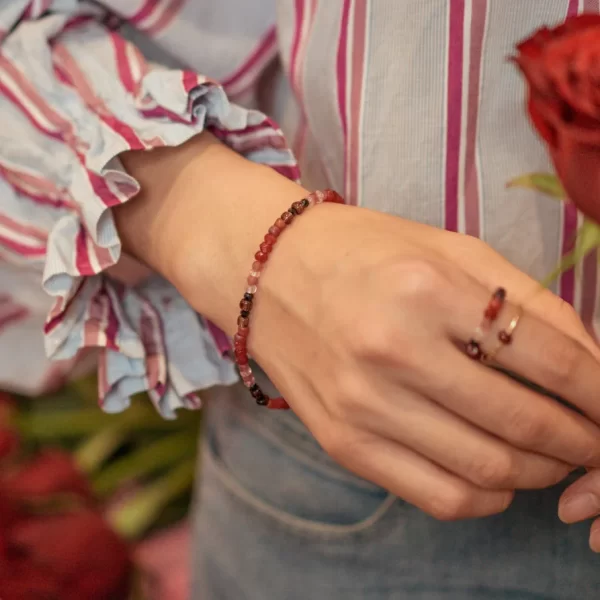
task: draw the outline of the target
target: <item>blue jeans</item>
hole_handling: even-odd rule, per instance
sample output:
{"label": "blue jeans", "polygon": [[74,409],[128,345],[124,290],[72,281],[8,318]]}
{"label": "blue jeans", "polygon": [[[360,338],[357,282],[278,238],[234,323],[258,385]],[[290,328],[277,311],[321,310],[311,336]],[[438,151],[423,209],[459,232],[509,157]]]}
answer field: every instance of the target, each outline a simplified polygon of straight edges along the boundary
{"label": "blue jeans", "polygon": [[201,486],[195,533],[197,547],[194,565],[194,600],[343,600],[598,600],[600,596],[600,558],[587,549],[589,524],[566,526],[557,519],[557,502],[564,485],[542,491],[519,493],[508,512],[491,518],[449,523],[437,521],[333,463],[294,414],[264,410],[254,405],[243,388],[218,389],[207,404],[203,449]]}

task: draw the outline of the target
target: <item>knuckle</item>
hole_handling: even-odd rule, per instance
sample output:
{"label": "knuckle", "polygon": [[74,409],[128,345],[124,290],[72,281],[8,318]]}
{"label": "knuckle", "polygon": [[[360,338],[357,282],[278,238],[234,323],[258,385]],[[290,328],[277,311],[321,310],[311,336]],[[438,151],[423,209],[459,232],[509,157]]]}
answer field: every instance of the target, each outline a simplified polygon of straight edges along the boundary
{"label": "knuckle", "polygon": [[555,341],[551,341],[544,346],[544,359],[541,363],[545,366],[546,372],[546,378],[552,387],[555,387],[558,391],[570,384],[576,379],[577,370],[582,359],[581,349],[576,342],[565,337],[562,337]]}
{"label": "knuckle", "polygon": [[539,447],[544,441],[548,439],[549,432],[549,428],[545,421],[534,415],[528,410],[521,407],[514,410],[507,423],[507,437],[520,447],[533,448]]}
{"label": "knuckle", "polygon": [[510,452],[499,452],[493,457],[479,462],[475,464],[472,470],[472,481],[481,487],[491,489],[499,489],[510,488],[518,477],[518,467],[513,457]]}
{"label": "knuckle", "polygon": [[448,282],[440,267],[434,263],[430,261],[422,259],[405,260],[395,266],[395,272],[390,280],[397,282],[395,290],[396,296],[402,299],[417,301],[430,300],[435,298],[447,288]]}

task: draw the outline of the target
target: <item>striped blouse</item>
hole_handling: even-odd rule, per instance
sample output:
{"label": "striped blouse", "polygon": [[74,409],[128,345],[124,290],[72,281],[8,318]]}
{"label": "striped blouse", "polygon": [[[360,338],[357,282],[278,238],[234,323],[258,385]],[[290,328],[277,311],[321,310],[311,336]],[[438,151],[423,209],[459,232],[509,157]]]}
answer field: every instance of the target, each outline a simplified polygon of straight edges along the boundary
{"label": "striped blouse", "polygon": [[[543,24],[552,24],[580,11],[600,11],[600,0],[218,0],[106,0],[96,3],[67,0],[0,0],[0,377],[0,386],[34,394],[58,383],[87,356],[98,364],[100,402],[110,412],[126,407],[130,395],[145,389],[162,414],[169,418],[177,408],[198,406],[195,390],[236,381],[231,363],[221,355],[226,341],[216,329],[195,314],[169,283],[152,274],[134,286],[111,274],[122,253],[110,209],[136,195],[140,185],[121,166],[117,155],[125,150],[179,144],[206,128],[251,160],[267,164],[290,177],[298,178],[298,166],[307,187],[331,186],[343,193],[348,202],[482,238],[532,277],[543,278],[571,246],[579,218],[573,207],[554,203],[532,191],[507,189],[505,182],[524,172],[551,170],[546,154],[525,116],[523,81],[506,59],[516,42]],[[595,256],[556,283],[556,292],[576,307],[591,330],[598,324],[598,281]]]}

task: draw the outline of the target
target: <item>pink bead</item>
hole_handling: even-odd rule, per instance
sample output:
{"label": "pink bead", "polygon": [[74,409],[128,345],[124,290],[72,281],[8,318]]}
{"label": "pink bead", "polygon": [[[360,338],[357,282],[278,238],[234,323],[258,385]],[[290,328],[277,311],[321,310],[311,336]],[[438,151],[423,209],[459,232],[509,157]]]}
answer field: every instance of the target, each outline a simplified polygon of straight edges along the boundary
{"label": "pink bead", "polygon": [[284,229],[285,229],[286,225],[287,225],[283,219],[279,218],[278,218],[275,223],[275,225],[280,231]]}
{"label": "pink bead", "polygon": [[256,261],[252,263],[252,271],[259,272],[263,269],[264,263],[263,263]]}
{"label": "pink bead", "polygon": [[253,277],[259,278],[261,274],[261,272],[259,271],[252,271],[248,274],[251,276],[255,276]]}
{"label": "pink bead", "polygon": [[251,375],[252,373],[251,367],[248,365],[244,365],[239,368],[240,374],[243,376]]}
{"label": "pink bead", "polygon": [[255,294],[257,291],[257,286],[255,285],[251,285],[246,288],[246,293],[253,294]]}
{"label": "pink bead", "polygon": [[269,233],[267,233],[264,238],[265,242],[271,245],[272,246],[277,240],[276,236],[273,235]]}
{"label": "pink bead", "polygon": [[271,244],[267,242],[264,242],[260,244],[260,251],[266,254],[269,254],[272,250],[272,244]]}
{"label": "pink bead", "polygon": [[257,277],[253,275],[249,275],[247,279],[247,284],[248,282],[249,286],[253,286],[255,287],[258,282],[258,277]]}
{"label": "pink bead", "polygon": [[273,226],[269,228],[269,234],[270,234],[276,238],[277,237],[280,235],[281,231],[277,226]]}
{"label": "pink bead", "polygon": [[253,386],[256,382],[254,376],[250,375],[250,376],[242,378],[244,385],[249,388]]}

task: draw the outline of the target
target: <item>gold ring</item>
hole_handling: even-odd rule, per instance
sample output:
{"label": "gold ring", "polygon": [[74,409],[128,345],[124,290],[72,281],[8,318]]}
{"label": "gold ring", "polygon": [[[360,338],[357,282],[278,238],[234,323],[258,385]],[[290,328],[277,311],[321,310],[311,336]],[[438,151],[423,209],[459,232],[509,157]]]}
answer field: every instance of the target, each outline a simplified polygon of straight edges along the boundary
{"label": "gold ring", "polygon": [[522,311],[519,307],[517,314],[515,314],[506,328],[499,331],[497,335],[498,343],[492,352],[486,355],[486,362],[490,362],[494,360],[499,351],[505,346],[512,344],[514,333],[522,317]]}

